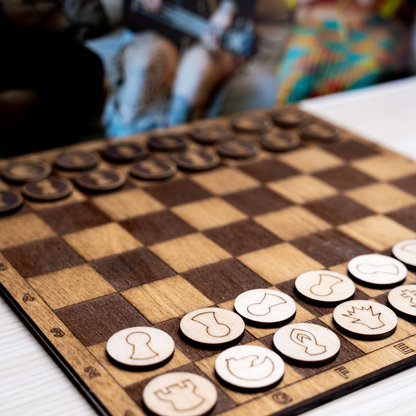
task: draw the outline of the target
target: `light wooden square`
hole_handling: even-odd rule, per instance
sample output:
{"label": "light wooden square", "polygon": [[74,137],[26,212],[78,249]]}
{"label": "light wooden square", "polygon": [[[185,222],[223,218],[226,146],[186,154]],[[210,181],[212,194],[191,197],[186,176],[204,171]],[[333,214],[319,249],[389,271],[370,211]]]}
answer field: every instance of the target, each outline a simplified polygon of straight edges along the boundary
{"label": "light wooden square", "polygon": [[245,219],[247,216],[220,198],[211,198],[182,205],[172,208],[173,212],[198,230],[204,230],[225,225]]}
{"label": "light wooden square", "polygon": [[229,168],[221,168],[223,169],[218,169],[205,173],[203,173],[193,177],[193,181],[210,192],[216,195],[221,195],[229,193],[241,191],[260,186],[258,181],[242,172],[238,170]]}
{"label": "light wooden square", "polygon": [[63,237],[76,251],[88,261],[107,256],[138,248],[143,245],[117,223],[110,223],[104,225],[65,235]]}
{"label": "light wooden square", "polygon": [[310,270],[318,270],[324,268],[321,264],[306,255],[289,243],[282,243],[277,245],[243,255],[238,258],[240,261],[271,284],[277,284],[298,277],[300,274]]}
{"label": "light wooden square", "polygon": [[122,295],[146,317],[151,323],[156,324],[175,317],[183,315],[193,310],[214,305],[213,302],[202,294],[188,282],[180,276],[174,276],[160,280],[121,292]]}
{"label": "light wooden square", "polygon": [[290,240],[309,234],[327,230],[333,227],[322,219],[313,214],[304,208],[299,206],[294,206],[255,217],[255,221],[279,237],[284,240]]}
{"label": "light wooden square", "polygon": [[115,292],[115,289],[106,281],[93,269],[88,264],[82,265],[64,269],[47,274],[38,276],[30,279],[30,283],[34,288],[52,309],[57,309],[109,294]]}
{"label": "light wooden square", "polygon": [[338,229],[349,236],[375,251],[382,251],[392,246],[402,240],[416,238],[416,233],[399,224],[393,220],[382,215],[374,215],[339,226]]}
{"label": "light wooden square", "polygon": [[286,153],[279,156],[280,160],[298,170],[305,173],[309,173],[341,166],[345,163],[341,159],[322,149],[318,148],[311,148],[299,149],[295,152]]}
{"label": "light wooden square", "polygon": [[89,351],[122,387],[125,387],[129,385],[155,376],[177,368],[181,367],[190,363],[190,361],[181,351],[176,348],[172,359],[165,365],[157,369],[150,371],[130,371],[119,368],[109,361],[106,349],[106,341],[98,344],[88,347]]}
{"label": "light wooden square", "polygon": [[387,183],[377,183],[371,185],[358,188],[346,192],[346,195],[360,204],[365,206],[377,213],[388,213],[411,205],[416,204],[416,198],[409,194]]}
{"label": "light wooden square", "polygon": [[352,166],[368,175],[377,179],[389,181],[410,175],[416,173],[416,164],[415,162],[401,156],[392,154],[384,154],[354,161],[352,162]]}
{"label": "light wooden square", "polygon": [[203,266],[223,260],[231,257],[231,255],[202,234],[193,234],[163,242],[150,247],[153,252],[177,272],[180,273],[195,268]]}
{"label": "light wooden square", "polygon": [[26,200],[25,203],[29,205],[33,210],[38,211],[61,206],[67,205],[72,203],[85,201],[86,197],[82,193],[75,188],[70,196],[56,201],[38,201]]}
{"label": "light wooden square", "polygon": [[303,204],[307,202],[332,196],[337,194],[338,192],[335,188],[316,178],[306,175],[299,175],[289,178],[272,182],[267,184],[267,187],[289,200],[299,204]]}
{"label": "light wooden square", "polygon": [[140,189],[135,189],[127,191],[97,197],[92,200],[98,207],[110,216],[113,220],[118,221],[128,218],[153,212],[159,211],[165,208],[163,204],[162,204]]}
{"label": "light wooden square", "polygon": [[57,235],[50,227],[35,214],[30,213],[24,215],[0,218],[0,249],[47,238]]}

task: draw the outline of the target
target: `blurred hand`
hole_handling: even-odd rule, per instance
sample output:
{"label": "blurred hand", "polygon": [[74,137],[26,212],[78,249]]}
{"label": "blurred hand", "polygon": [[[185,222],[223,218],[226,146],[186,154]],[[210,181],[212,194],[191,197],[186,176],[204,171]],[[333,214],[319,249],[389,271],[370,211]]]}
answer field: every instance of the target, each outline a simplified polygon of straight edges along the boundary
{"label": "blurred hand", "polygon": [[163,5],[163,0],[133,0],[148,11],[156,13],[160,10]]}
{"label": "blurred hand", "polygon": [[22,26],[29,27],[34,26],[40,22],[44,17],[54,10],[58,8],[58,4],[54,1],[48,0],[2,0],[3,11],[5,16],[11,23]]}
{"label": "blurred hand", "polygon": [[237,8],[234,2],[230,0],[226,0],[221,2],[219,6],[216,10],[211,16],[209,20],[209,25],[206,31],[202,34],[201,40],[206,49],[207,49],[214,54],[218,54],[221,49],[221,39],[226,30],[230,28],[233,22],[234,16],[237,10]]}

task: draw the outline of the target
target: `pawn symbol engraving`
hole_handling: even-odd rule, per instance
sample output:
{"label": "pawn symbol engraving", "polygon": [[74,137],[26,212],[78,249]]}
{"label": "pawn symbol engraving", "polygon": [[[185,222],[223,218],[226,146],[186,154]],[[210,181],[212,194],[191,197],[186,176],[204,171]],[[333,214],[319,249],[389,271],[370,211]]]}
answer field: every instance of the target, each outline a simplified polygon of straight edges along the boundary
{"label": "pawn symbol engraving", "polygon": [[149,345],[151,339],[150,335],[144,332],[133,332],[126,337],[126,342],[133,346],[133,352],[130,358],[137,360],[145,360],[153,358],[159,355],[159,354],[152,350],[152,349]]}
{"label": "pawn symbol engraving", "polygon": [[337,284],[342,282],[342,279],[336,276],[335,276],[328,274],[320,274],[319,277],[319,283],[314,285],[310,287],[310,292],[318,296],[328,296],[332,294],[333,292],[333,287]]}
{"label": "pawn symbol engraving", "polygon": [[52,183],[48,180],[45,180],[41,181],[36,184],[36,188],[38,188],[39,189],[41,194],[44,195],[52,195],[56,193],[56,189],[53,187]]}
{"label": "pawn symbol engraving", "polygon": [[397,275],[399,274],[399,271],[396,265],[392,264],[393,263],[382,265],[375,265],[367,263],[362,263],[357,266],[357,270],[362,273],[367,274],[375,274],[380,273],[384,274]]}
{"label": "pawn symbol engraving", "polygon": [[157,174],[164,170],[158,165],[156,164],[158,163],[148,160],[142,162],[140,167],[147,171],[150,174]]}
{"label": "pawn symbol engraving", "polygon": [[193,317],[192,320],[201,324],[205,326],[207,332],[210,336],[217,337],[224,337],[230,334],[231,330],[228,326],[222,323],[218,322],[214,312],[204,312]]}
{"label": "pawn symbol engraving", "polygon": [[97,185],[107,185],[111,183],[112,181],[112,180],[104,176],[104,174],[100,172],[91,172],[87,177],[94,181]]}
{"label": "pawn symbol engraving", "polygon": [[288,303],[284,299],[277,295],[266,293],[260,303],[251,304],[247,308],[247,310],[250,314],[258,316],[263,316],[269,314],[272,310],[273,307],[283,304]]}

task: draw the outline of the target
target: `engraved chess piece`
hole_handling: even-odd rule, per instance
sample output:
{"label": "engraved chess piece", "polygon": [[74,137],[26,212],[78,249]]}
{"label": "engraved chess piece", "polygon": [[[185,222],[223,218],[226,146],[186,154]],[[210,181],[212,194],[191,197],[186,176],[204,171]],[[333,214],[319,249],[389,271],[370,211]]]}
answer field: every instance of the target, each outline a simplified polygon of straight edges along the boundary
{"label": "engraved chess piece", "polygon": [[409,240],[405,240],[395,244],[392,249],[393,256],[402,262],[410,268],[414,269],[416,266],[416,239]]}
{"label": "engraved chess piece", "polygon": [[318,296],[328,296],[332,294],[333,292],[333,286],[343,281],[342,279],[336,276],[329,274],[320,274],[319,277],[319,283],[312,286],[311,285],[310,292]]}
{"label": "engraved chess piece", "polygon": [[42,181],[38,181],[36,186],[40,191],[41,194],[45,196],[52,195],[56,193],[56,190],[53,185],[49,180],[40,180]]}
{"label": "engraved chess piece", "polygon": [[154,393],[161,401],[165,401],[170,403],[175,411],[183,412],[195,409],[202,405],[205,400],[203,396],[202,396],[197,392],[197,388],[191,380],[187,379],[179,383],[174,384],[169,386],[164,389],[159,390]]}
{"label": "engraved chess piece", "polygon": [[295,328],[291,331],[290,337],[293,342],[304,347],[307,354],[312,355],[319,355],[325,353],[327,349],[324,345],[320,345],[317,341],[315,336],[310,332],[303,329]]}
{"label": "engraved chess piece", "polygon": [[228,335],[232,330],[225,324],[219,322],[216,317],[215,312],[204,312],[193,317],[192,320],[206,326],[206,331],[210,336],[215,337],[224,337]]}
{"label": "engraved chess piece", "polygon": [[126,342],[133,346],[133,352],[130,358],[137,360],[146,360],[157,356],[159,354],[152,350],[149,344],[151,340],[151,336],[147,333],[143,332],[134,332],[130,334],[126,337]]}
{"label": "engraved chess piece", "polygon": [[287,302],[281,297],[274,294],[266,293],[261,301],[262,302],[252,304],[247,307],[247,310],[250,314],[258,316],[262,316],[266,315],[270,313],[272,308]]}
{"label": "engraved chess piece", "polygon": [[112,181],[110,177],[105,176],[104,172],[100,171],[96,171],[88,174],[89,179],[93,181],[99,186],[104,186],[109,185]]}
{"label": "engraved chess piece", "polygon": [[397,275],[399,272],[398,267],[393,264],[376,265],[367,263],[357,264],[357,270],[362,273],[365,274],[374,274],[379,273],[384,274]]}
{"label": "engraved chess piece", "polygon": [[400,286],[390,291],[388,295],[388,300],[389,304],[394,310],[398,314],[408,320],[416,321],[416,284],[412,284],[410,285]]}
{"label": "engraved chess piece", "polygon": [[227,367],[231,374],[240,379],[245,380],[260,380],[267,377],[271,375],[274,369],[274,365],[270,357],[263,357],[261,358],[257,355],[251,355],[242,358],[238,358],[233,357],[227,360]]}

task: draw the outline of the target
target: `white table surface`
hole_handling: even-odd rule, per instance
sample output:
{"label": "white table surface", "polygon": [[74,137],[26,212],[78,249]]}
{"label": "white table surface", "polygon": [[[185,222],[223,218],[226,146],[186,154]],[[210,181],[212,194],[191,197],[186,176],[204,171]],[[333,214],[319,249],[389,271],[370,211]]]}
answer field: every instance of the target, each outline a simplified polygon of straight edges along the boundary
{"label": "white table surface", "polygon": [[[7,416],[74,416],[95,416],[95,412],[1,298],[0,299],[0,416]],[[307,100],[301,104],[302,108],[373,141],[416,160],[416,76],[406,79],[360,90]],[[416,414],[416,367],[405,371],[305,413],[304,416],[345,416],[364,415],[368,416],[385,415],[398,415],[403,416]]]}

